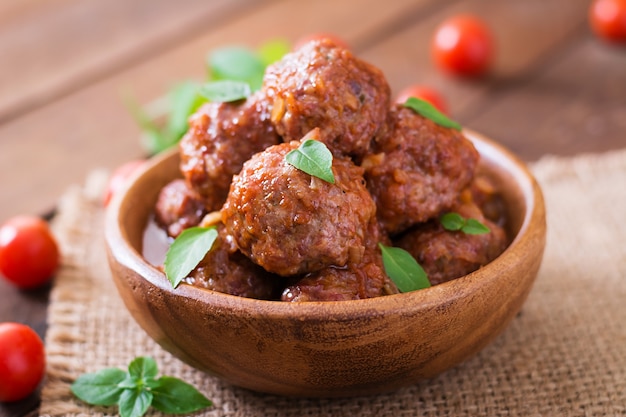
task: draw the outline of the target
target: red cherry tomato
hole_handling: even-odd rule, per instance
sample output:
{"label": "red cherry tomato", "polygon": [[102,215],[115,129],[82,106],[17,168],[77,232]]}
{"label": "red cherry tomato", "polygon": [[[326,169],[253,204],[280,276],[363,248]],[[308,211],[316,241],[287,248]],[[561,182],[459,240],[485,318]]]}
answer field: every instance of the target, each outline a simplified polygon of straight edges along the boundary
{"label": "red cherry tomato", "polygon": [[444,21],[436,30],[432,43],[432,51],[435,62],[442,69],[456,75],[469,76],[481,76],[488,70],[492,60],[494,46],[492,33],[487,25],[481,20],[476,17],[468,15],[459,15]]}
{"label": "red cherry tomato", "polygon": [[103,203],[106,207],[113,197],[124,185],[129,178],[145,161],[143,160],[132,160],[122,165],[115,169],[109,179],[103,198]]}
{"label": "red cherry tomato", "polygon": [[589,18],[592,30],[601,38],[611,42],[626,42],[626,0],[594,0],[591,5],[589,11]]}
{"label": "red cherry tomato", "polygon": [[48,282],[58,267],[60,257],[57,243],[47,223],[38,217],[30,216],[19,216],[11,219],[0,227],[0,273],[9,281],[18,287],[24,289],[32,289],[40,286]]}
{"label": "red cherry tomato", "polygon": [[350,49],[349,44],[344,40],[338,36],[334,34],[330,33],[319,32],[306,35],[298,39],[294,44],[293,49],[296,50],[300,48],[305,44],[313,40],[328,39],[335,43],[336,45],[345,49]]}
{"label": "red cherry tomato", "polygon": [[25,398],[35,390],[43,378],[45,371],[45,350],[42,340],[34,330],[23,324],[8,322],[0,323],[0,402],[8,402],[17,401]]}
{"label": "red cherry tomato", "polygon": [[404,104],[409,97],[415,97],[427,101],[444,114],[448,114],[448,108],[446,102],[439,92],[427,86],[419,85],[412,85],[400,91],[396,99],[396,103]]}

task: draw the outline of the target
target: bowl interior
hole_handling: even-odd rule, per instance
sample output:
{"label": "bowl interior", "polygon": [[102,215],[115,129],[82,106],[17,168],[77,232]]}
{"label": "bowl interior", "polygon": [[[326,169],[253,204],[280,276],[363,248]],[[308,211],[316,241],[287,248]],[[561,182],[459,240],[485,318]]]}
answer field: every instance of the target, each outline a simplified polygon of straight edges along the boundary
{"label": "bowl interior", "polygon": [[517,313],[528,295],[540,264],[545,242],[545,215],[541,191],[525,165],[507,150],[477,133],[464,131],[481,155],[479,170],[492,180],[504,199],[509,222],[508,232],[513,241],[498,258],[479,270],[460,278],[419,291],[355,301],[291,303],[238,297],[184,284],[173,289],[163,273],[142,256],[145,230],[150,221],[158,193],[163,186],[180,175],[178,152],[174,150],[154,158],[129,181],[126,189],[115,197],[107,214],[106,240],[114,279],[127,308],[148,334],[165,348],[193,366],[249,389],[283,395],[329,396],[364,395],[386,391],[435,375],[475,354],[497,336]]}

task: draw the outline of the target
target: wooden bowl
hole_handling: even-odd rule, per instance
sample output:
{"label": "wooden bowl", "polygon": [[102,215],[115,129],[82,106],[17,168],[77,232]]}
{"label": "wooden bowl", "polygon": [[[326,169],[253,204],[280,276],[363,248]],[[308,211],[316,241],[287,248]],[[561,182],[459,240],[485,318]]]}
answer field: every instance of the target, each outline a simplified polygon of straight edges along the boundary
{"label": "wooden bowl", "polygon": [[507,150],[478,134],[466,131],[481,155],[480,169],[489,175],[504,195],[510,220],[509,231],[514,238],[509,247],[496,259],[481,269],[464,277],[420,291],[353,301],[292,303],[243,298],[183,284],[174,290],[165,276],[142,257],[142,237],[161,187],[180,174],[178,153],[171,152],[151,160],[109,207],[106,222],[106,241],[109,261],[115,283],[128,310],[144,330],[165,349],[194,367],[238,386],[261,392],[291,396],[334,397],[375,394],[392,390],[438,374],[474,355],[495,338],[519,312],[534,282],[544,252],[546,227],[543,197],[538,185],[523,163]]}

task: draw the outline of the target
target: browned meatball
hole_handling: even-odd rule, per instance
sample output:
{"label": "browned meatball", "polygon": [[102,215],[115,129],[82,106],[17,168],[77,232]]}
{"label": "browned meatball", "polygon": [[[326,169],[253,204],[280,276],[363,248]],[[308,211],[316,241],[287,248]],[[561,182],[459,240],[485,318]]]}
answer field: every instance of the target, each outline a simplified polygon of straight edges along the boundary
{"label": "browned meatball", "polygon": [[223,225],[218,225],[218,236],[211,249],[199,264],[184,281],[189,284],[237,296],[260,299],[277,299],[280,294],[282,279],[267,272],[251,261],[238,251],[231,238],[225,231]]}
{"label": "browned meatball", "polygon": [[273,146],[255,155],[245,163],[241,172],[234,177],[230,192],[222,210],[222,220],[242,252],[268,271],[287,276],[316,271],[331,265],[342,266],[346,264],[350,252],[362,247],[368,225],[375,215],[375,205],[365,186],[361,168],[353,164],[350,160],[334,157],[332,167],[335,178],[334,185],[308,174],[285,162],[285,155],[300,145],[299,140]]}
{"label": "browned meatball", "polygon": [[190,119],[190,128],[180,142],[181,170],[189,186],[202,197],[208,211],[218,210],[225,200],[233,175],[239,172],[244,162],[254,154],[280,141],[269,119],[268,101],[261,92],[251,95],[247,100],[234,103],[206,103]]}
{"label": "browned meatball", "polygon": [[374,153],[367,156],[362,164],[369,189],[377,205],[377,215],[389,233],[396,233],[436,216],[453,205],[460,191],[468,185],[473,177],[478,158],[478,154],[472,143],[456,130],[439,126],[430,120],[401,105],[396,105],[389,111],[388,124],[384,133],[374,141]]}
{"label": "browned meatball", "polygon": [[169,236],[176,237],[185,229],[199,224],[206,212],[202,201],[192,190],[188,188],[184,180],[180,179],[176,179],[169,183],[160,191],[155,208],[155,219],[158,225],[167,231]]}
{"label": "browned meatball", "polygon": [[339,155],[362,156],[369,150],[371,140],[384,122],[390,99],[390,89],[381,71],[369,64],[357,58],[348,50],[338,46],[328,39],[309,42],[269,67],[266,72],[263,87],[273,104],[271,117],[279,134],[287,141],[298,140],[315,127],[321,129],[321,139],[333,153]]}
{"label": "browned meatball", "polygon": [[398,293],[398,289],[393,282],[389,279],[384,270],[381,253],[378,247],[378,241],[389,245],[387,236],[383,235],[376,221],[373,221],[368,232],[363,253],[353,254],[345,267],[341,268],[330,266],[319,271],[308,274],[285,289],[280,300],[290,302],[313,301],[329,301],[352,300],[370,298],[391,294]]}
{"label": "browned meatball", "polygon": [[470,235],[460,231],[449,231],[444,229],[437,219],[412,229],[399,239],[396,245],[410,252],[424,269],[432,285],[436,285],[468,274],[487,264],[503,252],[507,244],[507,235],[502,227],[485,218],[479,207],[465,194],[463,198],[467,199],[451,209],[466,218],[475,218],[491,229],[488,234]]}

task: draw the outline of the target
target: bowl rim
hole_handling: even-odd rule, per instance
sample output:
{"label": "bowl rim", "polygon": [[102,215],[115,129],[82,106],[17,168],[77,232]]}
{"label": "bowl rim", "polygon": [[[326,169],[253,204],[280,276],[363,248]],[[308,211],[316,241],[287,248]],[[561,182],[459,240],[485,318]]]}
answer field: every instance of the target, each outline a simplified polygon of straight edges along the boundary
{"label": "bowl rim", "polygon": [[516,261],[514,252],[522,251],[531,244],[531,225],[538,222],[545,222],[544,202],[541,190],[535,178],[523,161],[502,145],[477,132],[464,128],[463,134],[473,142],[480,155],[492,163],[497,160],[497,165],[504,168],[517,184],[526,205],[524,216],[517,233],[502,254],[488,264],[465,276],[421,290],[366,299],[337,301],[312,301],[297,303],[241,297],[182,283],[174,290],[165,274],[151,264],[129,243],[121,226],[120,210],[130,193],[145,173],[178,151],[177,147],[153,157],[132,175],[124,186],[113,198],[105,213],[105,241],[111,256],[127,268],[134,271],[155,287],[174,296],[186,297],[195,301],[208,304],[217,309],[246,311],[252,314],[262,314],[267,317],[284,318],[300,315],[312,319],[327,320],[331,318],[341,319],[367,310],[374,314],[389,315],[436,307],[444,300],[452,302],[478,290],[480,286],[471,284],[477,281],[497,280],[500,276],[488,272],[511,268]]}

